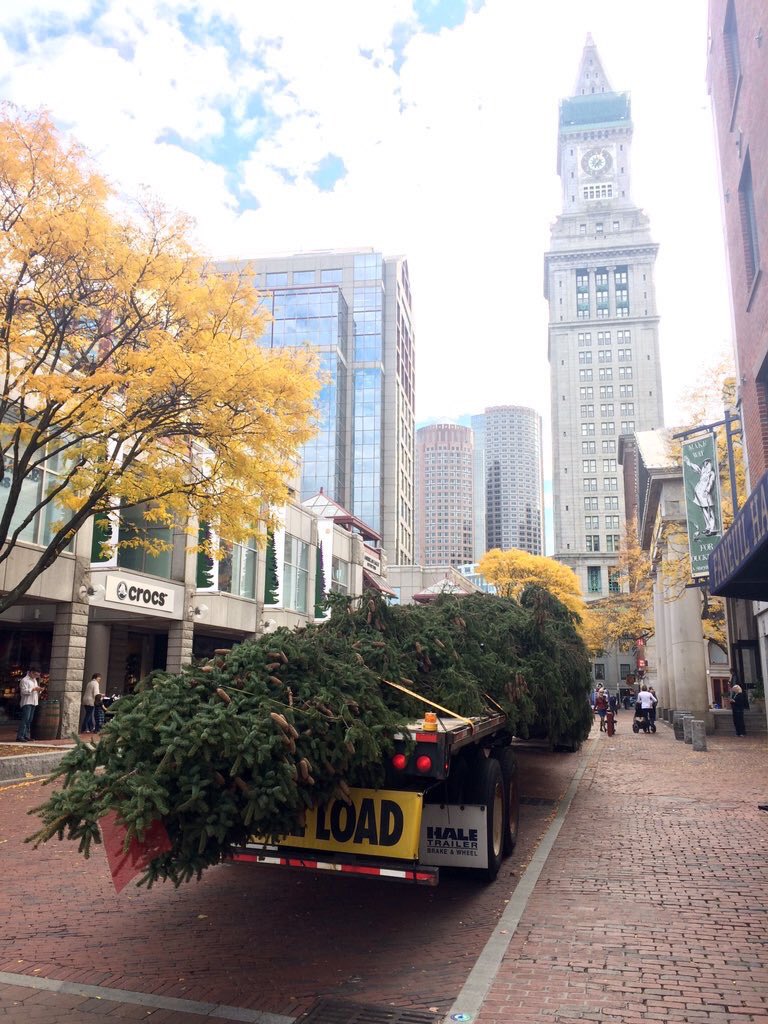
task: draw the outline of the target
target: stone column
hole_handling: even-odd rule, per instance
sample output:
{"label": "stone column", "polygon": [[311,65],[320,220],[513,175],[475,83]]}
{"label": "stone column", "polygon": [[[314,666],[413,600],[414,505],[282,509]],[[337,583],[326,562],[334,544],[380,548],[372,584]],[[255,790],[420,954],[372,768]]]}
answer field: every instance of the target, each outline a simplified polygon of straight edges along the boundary
{"label": "stone column", "polygon": [[81,713],[81,703],[84,681],[86,640],[88,629],[88,601],[75,599],[70,603],[57,605],[52,644],[49,696],[61,702],[62,718],[60,736],[67,737],[78,732]]}
{"label": "stone column", "polygon": [[171,673],[177,673],[181,671],[182,666],[189,664],[192,659],[194,627],[192,620],[185,617],[181,620],[174,621],[169,624],[166,670]]}
{"label": "stone column", "polygon": [[658,574],[654,580],[653,593],[656,661],[657,662],[656,675],[659,702],[662,707],[668,708],[673,706],[670,691],[670,673],[667,659],[666,628],[660,576]]}
{"label": "stone column", "polygon": [[705,651],[702,634],[701,615],[701,602],[698,589],[688,588],[669,604],[669,637],[671,646],[676,707],[692,712],[695,718],[703,720],[708,708],[708,698]]}
{"label": "stone column", "polygon": [[662,613],[664,624],[662,628],[664,634],[665,660],[667,667],[667,693],[670,701],[669,707],[673,709],[683,707],[678,699],[675,683],[675,662],[672,652],[672,636],[671,632],[672,616],[672,598],[667,588],[663,586],[662,593]]}

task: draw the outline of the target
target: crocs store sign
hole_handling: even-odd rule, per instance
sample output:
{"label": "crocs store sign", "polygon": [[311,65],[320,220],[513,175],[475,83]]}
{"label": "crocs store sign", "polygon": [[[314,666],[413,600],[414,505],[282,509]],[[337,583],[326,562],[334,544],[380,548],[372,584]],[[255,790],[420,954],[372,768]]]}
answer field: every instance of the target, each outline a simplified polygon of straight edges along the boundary
{"label": "crocs store sign", "polygon": [[174,590],[157,585],[154,581],[138,581],[132,578],[115,575],[108,575],[105,582],[105,600],[134,609],[154,613],[172,613],[174,609],[174,602],[175,594]]}

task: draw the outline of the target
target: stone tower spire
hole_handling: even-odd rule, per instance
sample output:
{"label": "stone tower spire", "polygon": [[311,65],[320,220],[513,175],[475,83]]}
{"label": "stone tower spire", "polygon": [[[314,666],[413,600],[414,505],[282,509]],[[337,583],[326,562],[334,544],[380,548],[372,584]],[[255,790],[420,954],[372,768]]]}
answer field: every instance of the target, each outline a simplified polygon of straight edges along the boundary
{"label": "stone tower spire", "polygon": [[598,51],[591,34],[588,32],[576,82],[572,96],[578,96],[613,92],[603,67]]}

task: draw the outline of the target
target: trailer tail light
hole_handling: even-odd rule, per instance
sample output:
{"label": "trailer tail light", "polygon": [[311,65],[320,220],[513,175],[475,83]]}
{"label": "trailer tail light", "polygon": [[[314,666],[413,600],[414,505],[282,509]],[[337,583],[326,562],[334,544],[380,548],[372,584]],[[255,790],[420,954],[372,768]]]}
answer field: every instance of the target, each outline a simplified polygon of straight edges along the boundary
{"label": "trailer tail light", "polygon": [[402,753],[396,753],[392,758],[392,764],[394,768],[398,771],[403,771],[407,764],[407,760],[406,756]]}
{"label": "trailer tail light", "polygon": [[432,758],[426,755],[421,755],[415,759],[416,770],[424,775],[432,770]]}

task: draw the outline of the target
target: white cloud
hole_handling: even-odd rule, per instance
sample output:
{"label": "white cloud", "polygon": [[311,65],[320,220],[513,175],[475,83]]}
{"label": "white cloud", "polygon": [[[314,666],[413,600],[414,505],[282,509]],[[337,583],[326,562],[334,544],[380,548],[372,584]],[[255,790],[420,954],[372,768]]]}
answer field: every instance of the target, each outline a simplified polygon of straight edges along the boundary
{"label": "white cloud", "polygon": [[[114,45],[65,35],[35,43],[28,54],[0,54],[0,79],[10,97],[27,106],[46,105],[94,150],[109,176],[131,188],[141,180],[198,218],[200,238],[214,254],[247,257],[271,251],[368,245],[409,257],[416,315],[418,416],[447,418],[507,401],[533,405],[548,417],[547,312],[542,293],[542,265],[550,225],[560,209],[560,187],[555,168],[558,100],[571,93],[586,32],[592,30],[614,89],[632,91],[635,128],[633,197],[650,215],[653,236],[660,244],[657,281],[668,419],[674,420],[681,385],[693,360],[705,360],[730,333],[713,139],[705,85],[706,11],[658,0],[635,6],[606,0],[554,0],[522,10],[507,0],[490,0],[455,29],[410,37],[398,76],[390,43],[396,24],[416,25],[410,0],[284,0],[280,3],[244,4],[238,0],[200,0],[193,6],[202,22],[215,13],[236,23],[239,46],[253,57],[231,61],[218,34],[206,46],[186,40],[173,14],[192,11],[192,3],[143,2],[128,8],[114,1],[100,16],[97,30]],[[224,126],[227,103],[243,118],[231,141],[239,146],[241,184],[261,203],[259,209],[237,215],[230,177],[204,153]],[[307,176],[328,152],[341,157],[348,173],[332,192],[320,192]],[[168,129],[202,146],[199,156],[156,141]],[[245,118],[252,94],[259,94],[264,110]],[[71,10],[64,1],[38,5],[37,11]]]}

